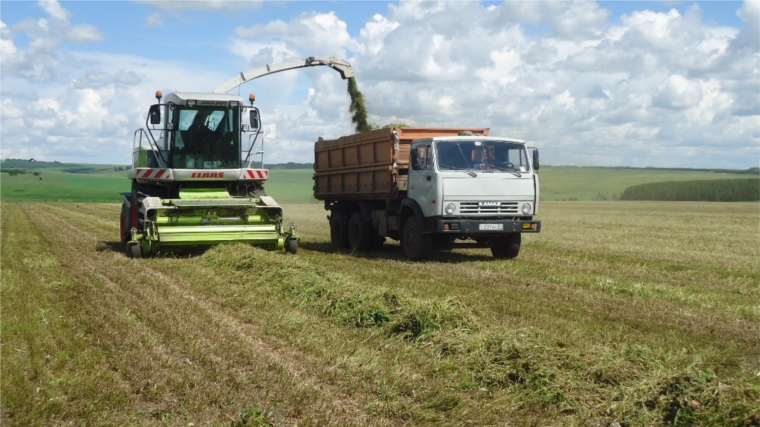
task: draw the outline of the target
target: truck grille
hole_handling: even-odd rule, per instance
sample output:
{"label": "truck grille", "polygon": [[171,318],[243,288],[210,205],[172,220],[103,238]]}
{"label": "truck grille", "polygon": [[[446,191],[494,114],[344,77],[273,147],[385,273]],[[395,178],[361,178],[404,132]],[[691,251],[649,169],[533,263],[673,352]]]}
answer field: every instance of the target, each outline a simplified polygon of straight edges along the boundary
{"label": "truck grille", "polygon": [[490,214],[494,215],[511,214],[518,214],[518,202],[498,202],[499,206],[479,206],[479,202],[460,202],[459,211],[462,214]]}

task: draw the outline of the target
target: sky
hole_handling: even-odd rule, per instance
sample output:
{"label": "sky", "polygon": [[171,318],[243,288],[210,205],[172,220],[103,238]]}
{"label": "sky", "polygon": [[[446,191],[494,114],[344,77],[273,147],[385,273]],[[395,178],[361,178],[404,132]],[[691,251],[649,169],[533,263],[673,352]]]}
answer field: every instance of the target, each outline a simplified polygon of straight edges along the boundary
{"label": "sky", "polygon": [[[0,8],[0,157],[120,165],[129,164],[135,131],[143,126],[155,92],[210,91],[242,71],[309,56],[335,56],[350,61],[373,125],[396,123],[428,127],[488,127],[492,136],[520,137],[541,151],[542,165],[557,165],[747,169],[760,166],[760,0],[742,1],[579,2],[561,1],[221,1],[1,1]],[[313,143],[320,137],[329,139],[353,133],[346,80],[329,67],[311,67],[261,77],[229,92],[244,96],[255,92],[265,134],[266,163],[313,162]]]}

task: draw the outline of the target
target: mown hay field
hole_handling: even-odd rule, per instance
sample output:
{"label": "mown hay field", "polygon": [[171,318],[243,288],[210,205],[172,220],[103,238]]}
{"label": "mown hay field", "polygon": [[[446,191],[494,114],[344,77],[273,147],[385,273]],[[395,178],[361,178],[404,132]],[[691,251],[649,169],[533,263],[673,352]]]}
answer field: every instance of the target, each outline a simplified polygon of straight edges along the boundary
{"label": "mown hay field", "polygon": [[1,281],[2,336],[1,425],[148,425],[403,426],[407,425],[598,426],[758,426],[760,419],[760,212],[756,203],[550,202],[542,204],[543,233],[526,237],[517,260],[495,261],[488,250],[443,251],[426,263],[409,263],[393,242],[370,254],[337,253],[330,248],[325,212],[319,204],[286,205],[287,221],[296,223],[303,240],[296,256],[236,244],[139,260],[127,258],[117,247],[119,204],[2,203]]}

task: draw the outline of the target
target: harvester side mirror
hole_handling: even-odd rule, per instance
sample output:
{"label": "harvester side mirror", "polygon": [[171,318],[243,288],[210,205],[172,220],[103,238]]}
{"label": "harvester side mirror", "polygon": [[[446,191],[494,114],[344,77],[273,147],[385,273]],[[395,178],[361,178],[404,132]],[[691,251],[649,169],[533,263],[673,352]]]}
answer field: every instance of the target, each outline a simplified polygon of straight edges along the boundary
{"label": "harvester side mirror", "polygon": [[150,123],[154,125],[160,124],[161,122],[161,117],[160,106],[159,104],[155,104],[150,107],[149,111]]}
{"label": "harvester side mirror", "polygon": [[253,110],[249,110],[249,119],[250,125],[252,129],[259,129],[260,125],[260,119],[258,110],[252,109]]}
{"label": "harvester side mirror", "polygon": [[532,152],[532,158],[534,170],[538,171],[540,167],[539,158],[539,154],[538,149],[534,148]]}

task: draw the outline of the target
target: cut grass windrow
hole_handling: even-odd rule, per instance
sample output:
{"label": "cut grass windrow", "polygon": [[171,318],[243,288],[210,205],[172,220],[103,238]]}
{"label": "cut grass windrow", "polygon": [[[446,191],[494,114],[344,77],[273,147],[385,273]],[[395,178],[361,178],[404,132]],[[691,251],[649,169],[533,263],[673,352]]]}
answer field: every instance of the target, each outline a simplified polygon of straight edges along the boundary
{"label": "cut grass windrow", "polygon": [[[518,412],[541,412],[565,418],[623,420],[631,425],[652,424],[690,418],[719,422],[725,425],[750,425],[757,420],[757,411],[753,406],[760,396],[758,387],[720,381],[709,367],[696,361],[686,368],[668,366],[668,360],[657,360],[645,346],[621,344],[618,348],[598,347],[580,349],[539,328],[511,329],[491,325],[485,327],[472,307],[456,299],[412,298],[390,288],[359,283],[349,274],[328,271],[300,260],[260,250],[244,251],[237,244],[210,249],[203,257],[210,266],[236,272],[241,282],[255,290],[255,297],[267,295],[280,301],[328,318],[340,327],[377,328],[384,337],[402,336],[411,349],[431,357],[426,381],[439,382],[442,388],[464,393],[471,404],[475,404],[486,394],[497,393],[499,399],[520,399],[509,403],[518,408]],[[439,396],[423,403],[423,409],[451,411],[462,403],[462,397],[455,393],[443,399]],[[230,287],[223,292],[240,299],[239,288]],[[399,379],[395,385],[404,390],[413,386]]]}

